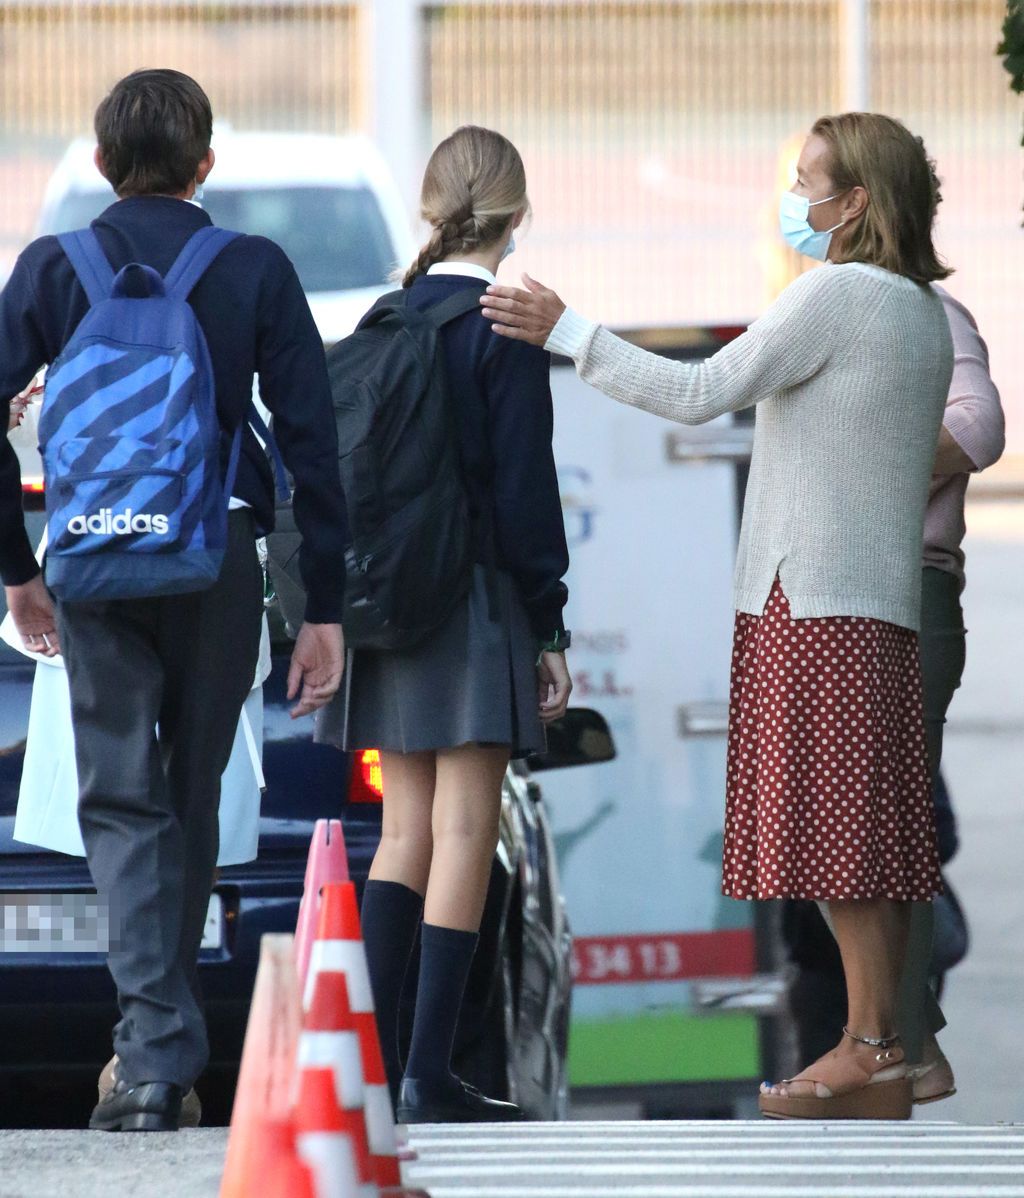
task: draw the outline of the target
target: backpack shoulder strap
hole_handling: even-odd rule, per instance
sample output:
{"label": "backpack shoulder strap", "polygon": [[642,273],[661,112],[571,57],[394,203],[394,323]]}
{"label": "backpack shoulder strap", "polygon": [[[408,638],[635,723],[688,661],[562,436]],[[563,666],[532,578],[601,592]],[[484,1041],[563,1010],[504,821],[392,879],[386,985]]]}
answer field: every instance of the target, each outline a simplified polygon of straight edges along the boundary
{"label": "backpack shoulder strap", "polygon": [[407,305],[408,290],[400,290],[388,293],[379,298],[361,319],[357,328],[362,329],[374,324],[391,314],[406,312],[416,319],[425,321],[437,329],[465,314],[480,307],[479,300],[480,293],[475,289],[462,289],[454,295],[431,307],[422,309],[412,309]]}
{"label": "backpack shoulder strap", "polygon": [[204,273],[223,249],[241,234],[214,226],[205,226],[197,231],[186,244],[165,277],[165,291],[168,296],[185,301]]}
{"label": "backpack shoulder strap", "polygon": [[383,319],[390,314],[405,310],[407,292],[398,290],[381,295],[359,320],[356,331],[361,330],[374,324]]}
{"label": "backpack shoulder strap", "polygon": [[94,231],[89,228],[58,235],[58,242],[71,263],[91,305],[95,305],[110,297],[115,275]]}
{"label": "backpack shoulder strap", "polygon": [[276,440],[270,428],[260,413],[254,401],[250,400],[246,420],[263,443],[270,456],[275,480],[275,489],[278,501],[284,502],[288,500],[291,494],[288,482],[288,476],[285,464]]}
{"label": "backpack shoulder strap", "polygon": [[455,319],[473,310],[481,310],[480,299],[481,293],[474,288],[459,289],[456,294],[433,306],[422,311],[423,316],[438,329]]}

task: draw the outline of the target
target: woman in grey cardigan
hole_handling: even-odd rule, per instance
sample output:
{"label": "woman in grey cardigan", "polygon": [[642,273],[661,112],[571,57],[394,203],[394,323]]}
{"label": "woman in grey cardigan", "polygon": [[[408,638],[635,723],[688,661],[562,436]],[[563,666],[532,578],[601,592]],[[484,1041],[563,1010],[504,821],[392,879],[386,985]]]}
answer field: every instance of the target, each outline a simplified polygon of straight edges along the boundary
{"label": "woman in grey cardigan", "polygon": [[816,121],[800,157],[796,184],[781,200],[781,231],[792,246],[830,265],[799,277],[745,334],[704,363],[678,363],[637,349],[566,308],[554,293],[527,279],[528,292],[493,286],[482,302],[497,331],[572,356],[583,379],[620,401],[692,425],[758,404],[755,441],[736,570],[736,626],[731,687],[723,893],[739,899],[802,898],[826,903],[843,959],[849,994],[848,1023],[838,1046],[790,1081],[761,1087],[761,1111],[777,1118],[909,1118],[913,1096],[894,1018],[912,901],[929,901],[941,890],[923,730],[918,641],[923,516],[953,360],[948,322],[930,283],[949,274],[935,254],[931,233],[939,189],[923,146],[897,120],[857,112]]}

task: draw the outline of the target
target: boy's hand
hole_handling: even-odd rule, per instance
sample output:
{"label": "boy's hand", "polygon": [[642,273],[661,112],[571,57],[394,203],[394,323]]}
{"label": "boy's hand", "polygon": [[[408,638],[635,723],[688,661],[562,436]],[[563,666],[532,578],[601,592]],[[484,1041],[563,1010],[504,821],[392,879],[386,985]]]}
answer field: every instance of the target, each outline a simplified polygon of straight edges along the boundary
{"label": "boy's hand", "polygon": [[6,603],[27,650],[48,657],[58,656],[61,651],[54,606],[40,573],[26,583],[5,588]]}
{"label": "boy's hand", "polygon": [[343,633],[340,624],[320,624],[304,623],[299,632],[293,652],[289,671],[287,696],[289,700],[299,697],[299,701],[290,713],[293,719],[302,717],[325,705],[337,692],[344,671],[345,653]]}

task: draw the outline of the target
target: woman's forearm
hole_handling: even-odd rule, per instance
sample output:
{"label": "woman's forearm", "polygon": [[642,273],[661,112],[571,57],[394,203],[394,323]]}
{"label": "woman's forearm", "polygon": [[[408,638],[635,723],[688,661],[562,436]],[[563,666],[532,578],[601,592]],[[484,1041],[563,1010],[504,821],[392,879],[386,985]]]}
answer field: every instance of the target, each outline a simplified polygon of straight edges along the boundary
{"label": "woman's forearm", "polygon": [[732,408],[736,398],[734,391],[714,379],[715,372],[709,363],[679,363],[634,346],[600,326],[590,326],[574,358],[581,378],[611,398],[679,423],[701,424]]}
{"label": "woman's forearm", "polygon": [[801,277],[743,334],[704,362],[675,362],[632,345],[567,308],[556,293],[524,275],[529,291],[492,284],[481,298],[484,314],[497,334],[516,340],[523,340],[572,357],[582,378],[612,398],[680,423],[701,424],[723,414],[749,407],[774,393],[795,386],[816,374],[830,354],[833,328],[842,317],[844,280],[822,270]]}

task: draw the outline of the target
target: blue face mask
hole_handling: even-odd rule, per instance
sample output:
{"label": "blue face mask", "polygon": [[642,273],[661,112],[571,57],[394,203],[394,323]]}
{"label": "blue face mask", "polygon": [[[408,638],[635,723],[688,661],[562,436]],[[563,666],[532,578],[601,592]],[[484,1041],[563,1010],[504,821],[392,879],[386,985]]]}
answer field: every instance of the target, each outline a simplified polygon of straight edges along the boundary
{"label": "blue face mask", "polygon": [[812,203],[806,197],[787,191],[780,198],[779,217],[782,237],[793,249],[818,261],[826,261],[833,233],[847,222],[843,220],[828,230],[818,231],[813,229],[808,221],[810,207],[836,199],[834,195]]}
{"label": "blue face mask", "polygon": [[503,251],[499,261],[503,261],[513,253],[515,252],[515,242],[514,235],[511,235],[508,243]]}

